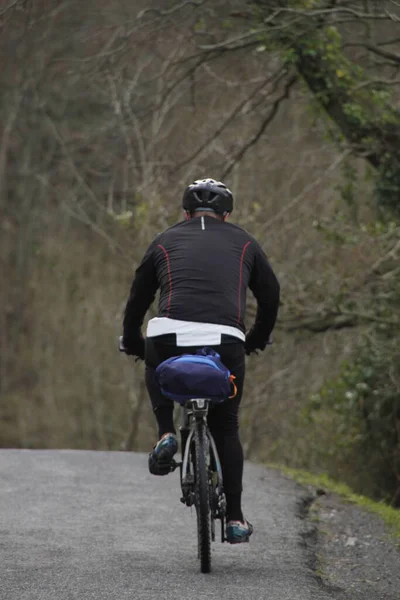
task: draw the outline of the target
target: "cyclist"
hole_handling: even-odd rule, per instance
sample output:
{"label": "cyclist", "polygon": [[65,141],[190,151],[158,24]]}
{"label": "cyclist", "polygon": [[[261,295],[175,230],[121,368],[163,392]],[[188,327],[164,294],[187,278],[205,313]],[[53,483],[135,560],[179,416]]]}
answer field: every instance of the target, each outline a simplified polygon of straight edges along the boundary
{"label": "cyclist", "polygon": [[[146,370],[146,384],[158,426],[159,439],[149,456],[149,470],[153,475],[169,474],[173,456],[179,449],[173,419],[173,402],[162,395],[154,377],[155,368],[167,358],[185,353],[195,353],[198,347],[210,346],[219,353],[222,361],[236,377],[237,393],[234,398],[211,408],[208,419],[209,428],[215,440],[222,467],[227,506],[227,540],[233,543],[248,541],[253,526],[244,519],[241,504],[243,465],[243,452],[239,436],[238,412],[243,390],[245,371],[245,355],[257,350],[264,350],[269,341],[277,316],[279,301],[279,283],[259,243],[243,229],[226,221],[233,208],[232,192],[222,183],[209,178],[195,181],[185,189],[182,204],[186,218],[157,236],[150,245],[135,273],[124,315],[122,343],[127,353],[145,360]],[[247,287],[251,289],[257,301],[256,321],[246,335],[244,320]],[[160,291],[158,316],[149,321],[145,341],[140,330],[146,313],[152,303],[159,287]]]}

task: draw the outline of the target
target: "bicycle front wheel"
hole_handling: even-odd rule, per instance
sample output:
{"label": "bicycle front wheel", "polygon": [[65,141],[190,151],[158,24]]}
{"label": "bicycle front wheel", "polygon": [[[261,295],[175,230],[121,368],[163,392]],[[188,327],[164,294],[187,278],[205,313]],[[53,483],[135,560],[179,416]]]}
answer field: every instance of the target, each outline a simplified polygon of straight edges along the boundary
{"label": "bicycle front wheel", "polygon": [[198,541],[198,551],[201,564],[201,573],[207,573],[211,571],[211,516],[209,490],[209,475],[207,462],[208,446],[204,421],[199,421],[196,425],[194,436],[195,456],[194,455],[195,485],[195,502],[197,517]]}

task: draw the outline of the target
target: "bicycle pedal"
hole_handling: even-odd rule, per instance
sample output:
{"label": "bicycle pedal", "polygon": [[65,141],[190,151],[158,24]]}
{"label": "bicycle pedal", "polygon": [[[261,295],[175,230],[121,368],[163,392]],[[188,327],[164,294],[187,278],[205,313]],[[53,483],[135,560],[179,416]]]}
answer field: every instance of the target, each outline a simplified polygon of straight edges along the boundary
{"label": "bicycle pedal", "polygon": [[190,507],[194,505],[195,499],[194,494],[191,492],[190,491],[186,497],[182,496],[180,499],[181,502],[187,506]]}

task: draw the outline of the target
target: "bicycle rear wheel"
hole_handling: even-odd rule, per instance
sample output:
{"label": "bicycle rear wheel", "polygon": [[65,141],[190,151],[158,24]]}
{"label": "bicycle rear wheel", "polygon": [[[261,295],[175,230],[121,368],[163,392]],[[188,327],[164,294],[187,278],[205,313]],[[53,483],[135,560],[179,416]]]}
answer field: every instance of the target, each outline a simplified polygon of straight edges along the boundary
{"label": "bicycle rear wheel", "polygon": [[195,456],[194,459],[195,481],[195,502],[197,517],[198,541],[198,551],[201,564],[201,573],[207,573],[211,571],[211,515],[209,485],[209,476],[207,460],[207,449],[208,445],[205,428],[205,423],[199,420],[196,424],[194,435]]}

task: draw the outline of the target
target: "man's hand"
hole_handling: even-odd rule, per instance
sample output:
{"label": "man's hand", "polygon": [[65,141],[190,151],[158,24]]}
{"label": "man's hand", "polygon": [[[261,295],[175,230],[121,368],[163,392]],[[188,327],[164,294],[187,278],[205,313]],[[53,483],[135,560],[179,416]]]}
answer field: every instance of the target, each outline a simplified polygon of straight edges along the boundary
{"label": "man's hand", "polygon": [[252,355],[250,354],[254,354],[258,355],[259,353],[257,349],[251,348],[245,345],[245,354],[248,356]]}
{"label": "man's hand", "polygon": [[120,336],[119,341],[119,348],[120,352],[123,352],[128,355],[135,356],[144,361],[145,355],[145,341],[142,334],[140,333],[134,338],[127,340]]}
{"label": "man's hand", "polygon": [[265,342],[265,338],[260,336],[256,329],[253,326],[246,335],[246,338],[244,346],[245,351],[246,355],[250,355],[252,353],[258,354],[257,350],[263,351],[267,345],[271,345],[273,343],[270,335]]}

